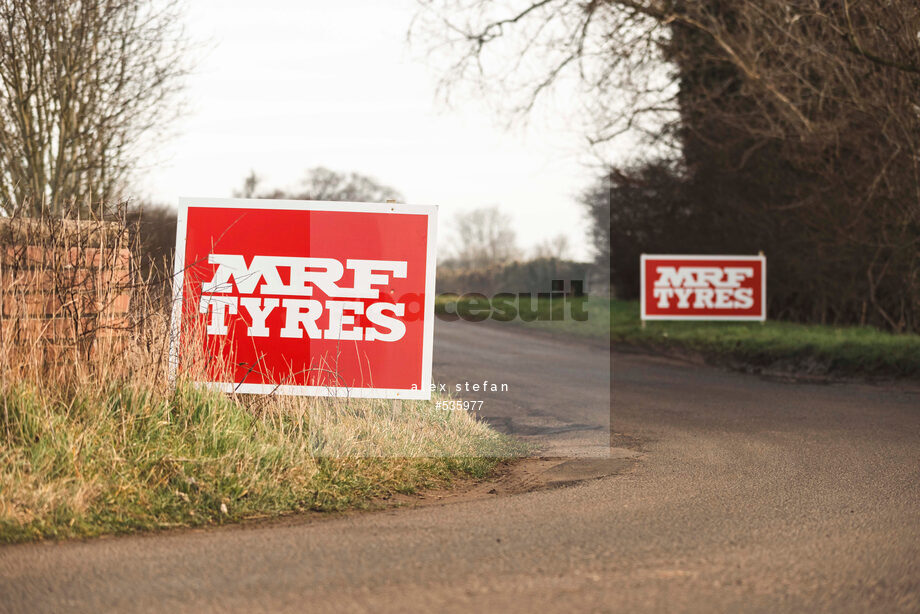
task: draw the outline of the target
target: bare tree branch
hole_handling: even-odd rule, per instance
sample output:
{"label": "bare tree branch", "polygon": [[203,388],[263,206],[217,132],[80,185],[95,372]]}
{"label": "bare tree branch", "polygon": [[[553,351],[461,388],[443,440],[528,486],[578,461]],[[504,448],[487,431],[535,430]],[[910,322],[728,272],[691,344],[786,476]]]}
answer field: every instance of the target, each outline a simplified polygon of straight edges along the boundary
{"label": "bare tree branch", "polygon": [[62,211],[65,203],[76,201],[88,206],[119,198],[142,151],[143,139],[160,135],[179,109],[178,99],[188,67],[186,42],[179,20],[181,0],[74,0],[68,3],[51,0],[3,0],[0,9],[0,113],[0,207],[8,214],[19,212],[27,205],[36,210],[46,205],[48,211]]}

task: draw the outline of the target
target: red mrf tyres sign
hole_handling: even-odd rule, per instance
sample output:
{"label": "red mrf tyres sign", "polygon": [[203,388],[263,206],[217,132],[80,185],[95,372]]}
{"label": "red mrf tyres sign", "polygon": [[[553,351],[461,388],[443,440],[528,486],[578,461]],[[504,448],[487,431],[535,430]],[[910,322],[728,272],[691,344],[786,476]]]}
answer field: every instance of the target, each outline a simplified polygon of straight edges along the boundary
{"label": "red mrf tyres sign", "polygon": [[173,309],[172,367],[182,372],[196,363],[195,377],[211,387],[240,393],[430,399],[434,302],[436,206],[298,201],[182,198],[179,203]]}
{"label": "red mrf tyres sign", "polygon": [[764,321],[766,317],[766,261],[764,256],[646,255],[642,255],[640,263],[641,313],[642,320],[745,320]]}

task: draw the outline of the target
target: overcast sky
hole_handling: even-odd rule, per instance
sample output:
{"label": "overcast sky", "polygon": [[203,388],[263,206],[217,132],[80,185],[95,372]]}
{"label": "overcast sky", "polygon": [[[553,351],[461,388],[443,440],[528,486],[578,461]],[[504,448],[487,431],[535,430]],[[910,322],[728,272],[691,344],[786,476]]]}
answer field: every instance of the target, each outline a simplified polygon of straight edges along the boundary
{"label": "overcast sky", "polygon": [[[175,203],[179,196],[229,197],[252,168],[265,179],[265,188],[294,187],[306,169],[317,166],[366,174],[403,192],[408,203],[439,204],[441,236],[449,240],[451,221],[457,212],[495,203],[513,217],[520,245],[527,248],[546,238],[565,232],[574,246],[584,245],[584,218],[575,196],[592,180],[594,158],[587,152],[583,135],[568,127],[564,95],[556,113],[543,112],[526,126],[512,128],[484,102],[470,97],[454,99],[449,107],[435,94],[439,70],[424,61],[424,49],[408,46],[405,35],[416,8],[413,0],[338,0],[334,2],[283,0],[238,1],[191,0],[188,16],[189,37],[204,44],[188,89],[189,113],[175,125],[175,137],[156,149],[140,188],[155,202]],[[581,246],[571,255],[585,259],[589,252]]]}

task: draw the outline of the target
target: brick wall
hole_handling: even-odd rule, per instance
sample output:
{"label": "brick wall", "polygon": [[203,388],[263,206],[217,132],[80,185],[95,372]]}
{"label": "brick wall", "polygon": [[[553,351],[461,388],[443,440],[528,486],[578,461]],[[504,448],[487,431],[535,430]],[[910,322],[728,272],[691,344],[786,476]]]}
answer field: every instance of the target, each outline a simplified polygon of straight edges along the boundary
{"label": "brick wall", "polygon": [[74,348],[84,353],[90,353],[100,339],[119,339],[128,328],[128,314],[131,298],[131,252],[126,246],[126,234],[115,225],[90,222],[0,220],[0,345],[25,349],[39,345],[44,349]]}

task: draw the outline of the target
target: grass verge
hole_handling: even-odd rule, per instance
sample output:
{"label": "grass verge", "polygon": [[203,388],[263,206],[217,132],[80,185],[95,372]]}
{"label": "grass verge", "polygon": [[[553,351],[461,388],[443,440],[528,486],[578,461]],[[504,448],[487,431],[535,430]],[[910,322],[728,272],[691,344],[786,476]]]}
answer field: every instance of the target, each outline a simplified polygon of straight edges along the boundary
{"label": "grass verge", "polygon": [[335,398],[228,395],[195,387],[188,380],[229,381],[230,353],[204,351],[202,326],[186,331],[180,353],[184,380],[172,386],[166,375],[170,342],[168,278],[151,281],[129,271],[126,230],[111,224],[87,224],[46,219],[0,225],[4,240],[0,255],[0,542],[85,536],[169,527],[209,525],[307,510],[338,510],[367,507],[378,497],[445,485],[458,478],[487,476],[500,460],[529,452],[524,444],[497,433],[465,411],[440,411],[434,402]]}
{"label": "grass verge", "polygon": [[697,352],[710,360],[749,370],[767,370],[787,373],[852,377],[895,377],[920,378],[920,335],[903,334],[897,335],[869,327],[852,326],[848,327],[769,321],[763,323],[689,322],[656,321],[647,323],[645,329],[641,329],[638,303],[634,301],[610,301],[611,342],[663,349]]}
{"label": "grass verge", "polygon": [[486,477],[501,458],[525,453],[522,444],[497,433],[465,413],[436,410],[433,402],[404,401],[398,410],[384,400],[277,399],[262,406],[183,383],[167,394],[125,382],[113,382],[99,389],[83,388],[57,394],[25,381],[3,388],[0,406],[0,542],[96,535],[181,526],[200,526],[309,510],[339,510],[367,506],[377,497],[443,485],[460,476]]}

